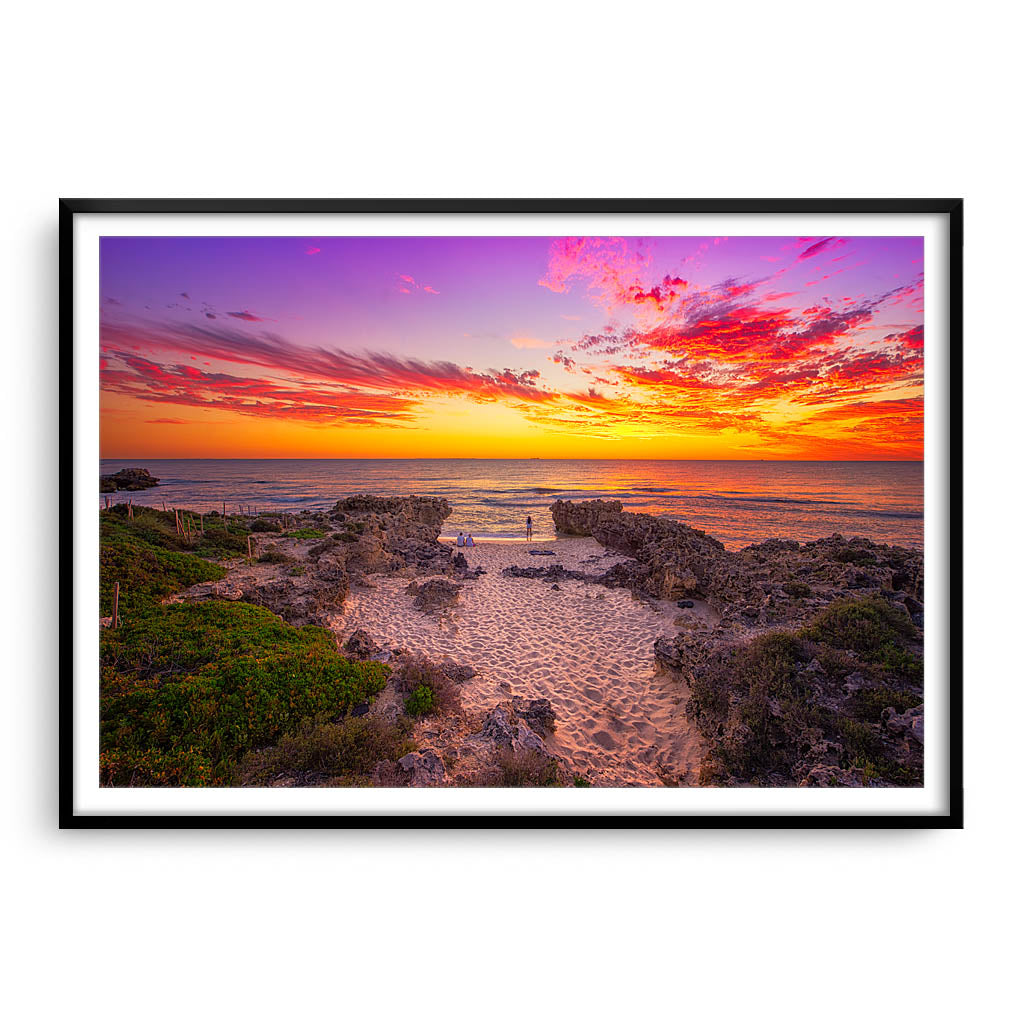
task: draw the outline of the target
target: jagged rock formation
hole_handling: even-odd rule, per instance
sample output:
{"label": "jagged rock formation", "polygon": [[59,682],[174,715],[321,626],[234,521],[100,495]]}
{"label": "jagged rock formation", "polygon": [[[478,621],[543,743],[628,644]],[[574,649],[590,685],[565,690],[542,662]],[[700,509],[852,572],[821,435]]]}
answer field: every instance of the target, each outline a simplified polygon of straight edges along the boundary
{"label": "jagged rock formation", "polygon": [[413,607],[427,614],[439,613],[453,609],[459,599],[461,586],[444,579],[430,579],[420,584],[414,583],[410,584],[406,591],[415,597]]}
{"label": "jagged rock formation", "polygon": [[158,486],[160,478],[153,478],[145,468],[127,468],[119,471],[115,474],[100,476],[100,493],[107,493],[120,490],[129,491],[136,491]]}
{"label": "jagged rock formation", "polygon": [[770,540],[731,553],[717,540],[672,519],[622,511],[620,502],[596,501],[577,503],[559,500],[550,508],[559,533],[591,536],[613,550],[631,557],[605,573],[599,582],[628,587],[658,599],[704,598],[722,615],[750,625],[768,625],[800,619],[834,599],[856,591],[882,591],[904,604],[912,615],[922,612],[923,588],[923,561],[921,552],[838,535],[804,544],[793,541]]}
{"label": "jagged rock formation", "polygon": [[393,571],[404,566],[412,566],[423,572],[448,572],[452,569],[453,553],[451,548],[437,541],[442,524],[451,513],[451,508],[447,501],[439,498],[415,496],[392,498],[361,495],[339,500],[330,514],[349,548],[346,559],[351,568],[364,573]]}

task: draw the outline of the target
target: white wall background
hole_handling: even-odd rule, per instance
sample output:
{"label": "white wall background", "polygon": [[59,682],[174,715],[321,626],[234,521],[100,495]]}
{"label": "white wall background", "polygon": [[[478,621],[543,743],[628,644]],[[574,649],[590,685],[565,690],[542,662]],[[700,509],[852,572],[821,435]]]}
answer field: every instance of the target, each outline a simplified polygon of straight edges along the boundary
{"label": "white wall background", "polygon": [[[489,1019],[944,1020],[1008,1016],[1020,907],[1020,658],[1005,639],[1018,629],[1019,552],[1020,216],[1020,10],[1004,4],[814,3],[445,4],[199,3],[16,4],[4,13],[2,261],[5,449],[4,724],[4,1004],[17,1020],[86,1020]],[[58,833],[55,828],[57,196],[965,196],[967,200],[967,830],[948,833],[413,833]]]}

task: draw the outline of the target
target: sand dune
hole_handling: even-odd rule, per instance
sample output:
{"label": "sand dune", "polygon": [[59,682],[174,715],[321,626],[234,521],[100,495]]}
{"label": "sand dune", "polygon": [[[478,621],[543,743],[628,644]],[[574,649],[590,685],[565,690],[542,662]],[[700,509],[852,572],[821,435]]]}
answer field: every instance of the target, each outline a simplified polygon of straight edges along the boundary
{"label": "sand dune", "polygon": [[[465,582],[458,607],[438,618],[413,609],[407,578],[379,575],[368,578],[369,587],[355,587],[331,626],[344,637],[362,627],[379,643],[436,659],[448,656],[473,666],[479,674],[463,688],[466,711],[483,713],[510,696],[550,698],[559,725],[548,747],[596,785],[630,785],[693,784],[701,752],[699,737],[684,716],[686,694],[679,684],[656,673],[652,647],[657,636],[676,634],[679,611],[673,603],[637,601],[628,591],[575,581],[558,583],[503,577],[500,570],[510,565],[541,566],[559,563],[565,567],[598,574],[622,559],[590,538],[565,538],[541,543],[489,542],[464,551],[471,568],[483,567],[486,574]],[[555,551],[553,556],[530,555],[531,547]],[[699,617],[710,613],[699,606],[686,614]]]}

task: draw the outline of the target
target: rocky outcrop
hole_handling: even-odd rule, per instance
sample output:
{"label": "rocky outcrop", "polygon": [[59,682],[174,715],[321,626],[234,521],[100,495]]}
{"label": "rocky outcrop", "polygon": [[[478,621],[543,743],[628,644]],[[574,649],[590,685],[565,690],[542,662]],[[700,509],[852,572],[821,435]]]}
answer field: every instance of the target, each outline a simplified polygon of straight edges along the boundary
{"label": "rocky outcrop", "polygon": [[399,787],[422,788],[444,786],[447,780],[444,764],[435,751],[427,749],[407,754],[396,762],[386,761],[379,762],[375,765],[371,780],[375,787],[395,788]]}
{"label": "rocky outcrop", "polygon": [[453,550],[437,540],[443,522],[451,513],[450,505],[444,499],[429,497],[383,497],[360,495],[339,500],[330,514],[348,548],[347,560],[352,570],[364,573],[392,571],[410,565],[423,572],[448,572],[452,570]]}
{"label": "rocky outcrop", "polygon": [[558,500],[550,508],[558,533],[593,537],[608,548],[629,556],[634,560],[630,585],[655,597],[670,599],[692,596],[705,596],[714,585],[725,548],[720,542],[675,520],[643,514],[622,512],[621,503],[616,501],[594,501],[578,503]]}
{"label": "rocky outcrop", "polygon": [[623,586],[657,599],[705,599],[718,611],[748,626],[771,626],[805,618],[830,601],[856,590],[866,594],[884,592],[891,601],[903,604],[912,615],[920,614],[923,597],[923,562],[921,552],[838,535],[804,544],[774,539],[731,552],[717,540],[672,519],[622,511],[620,502],[597,501],[585,502],[557,501],[550,507],[557,530],[562,533],[593,536],[599,543],[630,557],[607,571],[598,582],[611,586]]}
{"label": "rocky outcrop", "polygon": [[243,601],[263,607],[278,615],[291,626],[327,625],[330,616],[340,610],[348,593],[348,576],[336,567],[324,566],[297,576],[279,572],[269,575],[243,570],[215,583],[202,583],[189,588],[178,595],[178,599],[188,601],[216,600]]}
{"label": "rocky outcrop", "polygon": [[552,734],[556,727],[556,718],[551,701],[546,698],[527,699],[516,697],[512,699],[512,712],[542,738]]}
{"label": "rocky outcrop", "polygon": [[460,585],[444,579],[430,579],[422,583],[411,583],[407,589],[407,593],[414,595],[413,607],[427,614],[438,614],[453,609],[458,602],[461,589]]}
{"label": "rocky outcrop", "polygon": [[107,493],[117,491],[137,491],[157,486],[160,478],[155,478],[150,475],[149,471],[143,468],[127,468],[110,475],[100,476],[100,493]]}
{"label": "rocky outcrop", "polygon": [[368,633],[362,629],[357,629],[350,635],[343,648],[344,653],[349,657],[355,660],[371,660],[376,659],[383,649],[372,640]]}

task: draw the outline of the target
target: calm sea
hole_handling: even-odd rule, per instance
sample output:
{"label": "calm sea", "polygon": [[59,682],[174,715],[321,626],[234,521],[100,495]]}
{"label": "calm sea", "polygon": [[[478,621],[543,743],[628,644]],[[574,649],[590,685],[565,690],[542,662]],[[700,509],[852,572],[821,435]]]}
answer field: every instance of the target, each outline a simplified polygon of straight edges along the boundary
{"label": "calm sea", "polygon": [[142,465],[161,481],[158,488],[132,494],[135,503],[206,511],[249,504],[263,510],[327,509],[340,497],[361,493],[385,495],[433,495],[447,498],[455,511],[445,524],[445,536],[462,530],[480,538],[523,537],[526,515],[533,515],[535,539],[551,538],[555,534],[548,506],[556,499],[617,499],[628,510],[672,516],[709,533],[733,549],[773,537],[806,541],[836,533],[920,548],[923,543],[923,464],[919,462],[839,462],[423,459],[415,460],[185,460],[131,459],[101,461],[101,474]]}

